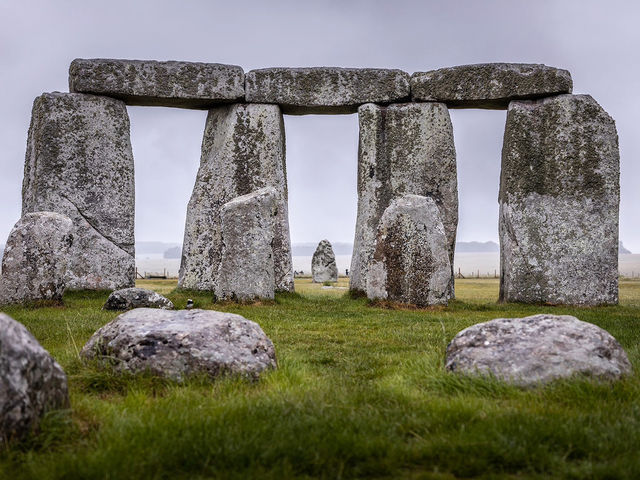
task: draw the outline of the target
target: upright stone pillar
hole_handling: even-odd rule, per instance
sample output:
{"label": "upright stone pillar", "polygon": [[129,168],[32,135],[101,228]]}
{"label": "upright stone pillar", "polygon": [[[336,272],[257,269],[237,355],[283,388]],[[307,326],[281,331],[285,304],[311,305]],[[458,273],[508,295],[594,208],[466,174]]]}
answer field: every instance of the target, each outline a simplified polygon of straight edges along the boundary
{"label": "upright stone pillar", "polygon": [[257,104],[234,104],[209,110],[204,134],[200,167],[188,207],[179,282],[181,288],[214,291],[216,278],[222,255],[222,237],[221,212],[223,205],[237,197],[265,187],[273,187],[277,194],[273,247],[276,291],[293,291],[293,276],[288,218],[284,128],[282,113],[277,105]]}
{"label": "upright stone pillar", "polygon": [[593,98],[587,95],[562,95],[537,101],[513,101],[509,107],[503,146],[501,182],[499,198],[500,210],[501,272],[500,301],[584,305],[613,304],[618,303],[618,227],[619,205],[619,161],[618,140],[614,121]]}
{"label": "upright stone pillar", "polygon": [[[418,195],[432,198],[440,210],[448,243],[449,261],[453,270],[453,262],[458,215],[456,159],[452,127],[447,107],[440,103],[413,103],[382,106],[367,103],[358,109],[360,131],[359,136],[358,181],[358,209],[356,229],[350,275],[350,290],[365,292],[367,287],[367,275],[375,249],[377,229],[382,215],[393,199],[408,194]],[[448,296],[453,297],[453,275]]]}
{"label": "upright stone pillar", "polygon": [[66,215],[73,221],[74,229],[67,283],[69,289],[115,289],[134,286],[135,280],[134,225],[135,197],[134,192],[134,164],[130,140],[130,126],[125,104],[121,101],[106,97],[72,93],[45,93],[34,101],[28,138],[22,196],[24,214],[41,211],[49,211]]}

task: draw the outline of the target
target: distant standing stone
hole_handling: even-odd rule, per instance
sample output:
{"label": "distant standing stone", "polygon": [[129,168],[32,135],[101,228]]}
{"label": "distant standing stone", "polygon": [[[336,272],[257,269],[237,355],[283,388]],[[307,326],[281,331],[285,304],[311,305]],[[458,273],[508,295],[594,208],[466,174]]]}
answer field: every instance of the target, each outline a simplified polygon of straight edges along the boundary
{"label": "distant standing stone", "polygon": [[369,268],[367,280],[367,296],[371,299],[381,299],[420,306],[446,305],[450,297],[450,284],[452,280],[452,274],[449,258],[449,246],[440,210],[432,198],[415,195],[405,195],[395,199],[385,211],[380,221],[373,260]]}
{"label": "distant standing stone", "polygon": [[499,228],[501,244],[501,272],[500,301],[517,302],[586,305],[618,304],[618,216],[620,195],[618,138],[614,121],[593,98],[587,95],[561,95],[533,102],[511,102],[508,112],[502,154],[502,167],[499,200]]}
{"label": "distant standing stone", "polygon": [[221,216],[223,249],[215,289],[216,298],[243,301],[251,301],[259,299],[273,299],[275,290],[273,243],[277,209],[278,193],[273,187],[267,187],[229,201],[223,206]]}
{"label": "distant standing stone", "polygon": [[473,375],[492,375],[502,380],[524,386],[530,386],[579,375],[608,380],[617,379],[632,372],[631,365],[625,352],[617,341],[605,330],[571,316],[541,314],[523,318],[497,319],[471,326],[457,334],[446,349],[446,368],[457,373]]}
{"label": "distant standing stone", "polygon": [[360,105],[367,103],[390,103],[406,100],[410,97],[409,75],[399,70],[359,68],[311,67],[309,68],[268,68],[249,71],[246,76],[246,101],[250,103],[272,103],[280,105],[285,114],[355,113]]}
{"label": "distant standing stone", "polygon": [[312,280],[314,283],[333,282],[337,282],[338,278],[338,272],[336,264],[335,255],[330,242],[327,239],[320,241],[313,255],[311,268],[312,270]]}
{"label": "distant standing stone", "polygon": [[41,418],[48,410],[64,409],[69,407],[67,379],[61,367],[27,330],[24,326],[3,313],[0,313],[0,444],[5,440],[20,439],[38,427]]}
{"label": "distant standing stone", "polygon": [[69,252],[73,242],[73,222],[66,216],[52,212],[26,213],[15,225],[8,238],[2,261],[2,273],[0,277],[0,305],[45,300],[61,302],[65,287],[65,278],[70,261]]}
{"label": "distant standing stone", "polygon": [[534,99],[572,92],[573,83],[570,73],[566,70],[550,67],[540,64],[489,63],[450,67],[427,72],[415,72],[411,78],[411,90],[414,101],[444,102],[451,108],[459,107],[466,108],[507,109],[510,101],[520,99]]}
{"label": "distant standing stone", "polygon": [[103,59],[75,59],[71,64],[69,71],[69,88],[71,92],[86,93],[108,96],[122,100],[129,105],[160,106],[205,109],[221,103],[231,103],[244,99],[244,73],[242,68],[238,66],[213,63],[166,61]]}
{"label": "distant standing stone", "polygon": [[34,101],[27,146],[22,194],[22,215],[39,211],[51,211],[67,215],[74,223],[74,243],[71,250],[67,287],[71,289],[115,289],[134,286],[135,278],[134,231],[135,204],[134,165],[129,132],[130,125],[125,103],[112,98],[72,93],[45,93]]}
{"label": "distant standing stone", "polygon": [[148,371],[156,375],[180,381],[190,376],[204,374],[212,378],[233,374],[255,378],[268,369],[276,368],[276,359],[274,346],[258,324],[235,314],[196,309],[174,311],[144,308],[138,308],[122,314],[96,332],[82,349],[81,356],[104,360],[116,370],[137,373]]}
{"label": "distant standing stone", "polygon": [[163,296],[151,290],[135,287],[115,291],[111,293],[103,307],[106,310],[127,310],[144,307],[167,309],[171,310],[175,307],[172,302]]}

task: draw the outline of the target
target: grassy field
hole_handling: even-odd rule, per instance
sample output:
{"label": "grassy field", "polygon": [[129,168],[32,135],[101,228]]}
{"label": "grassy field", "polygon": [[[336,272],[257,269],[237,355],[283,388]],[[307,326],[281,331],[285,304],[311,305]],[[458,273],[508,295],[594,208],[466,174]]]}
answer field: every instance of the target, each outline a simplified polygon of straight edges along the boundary
{"label": "grassy field", "polygon": [[543,388],[523,390],[496,381],[461,377],[445,373],[443,362],[446,345],[457,332],[470,325],[495,318],[524,316],[542,312],[571,314],[609,330],[626,349],[637,373],[640,359],[640,281],[622,281],[620,307],[572,308],[497,304],[498,282],[492,279],[457,281],[457,298],[449,307],[429,310],[394,310],[371,307],[365,299],[350,300],[344,288],[323,288],[303,278],[296,281],[297,294],[279,295],[275,302],[249,306],[212,304],[208,295],[175,291],[175,281],[145,281],[138,284],[167,295],[181,309],[191,297],[198,307],[236,312],[259,323],[276,346],[279,367],[256,382],[230,378],[213,382],[198,377],[180,385],[154,378],[116,375],[81,362],[76,354],[94,331],[117,315],[100,309],[108,293],[71,293],[65,296],[65,307],[32,309],[9,308],[4,311],[25,325],[61,364],[69,376],[72,412],[54,412],[45,418],[40,434],[0,452],[0,478],[68,479],[187,478],[374,478],[447,479],[463,477],[498,478],[640,478],[640,377],[636,374],[616,384],[599,384],[584,380],[561,381]]}

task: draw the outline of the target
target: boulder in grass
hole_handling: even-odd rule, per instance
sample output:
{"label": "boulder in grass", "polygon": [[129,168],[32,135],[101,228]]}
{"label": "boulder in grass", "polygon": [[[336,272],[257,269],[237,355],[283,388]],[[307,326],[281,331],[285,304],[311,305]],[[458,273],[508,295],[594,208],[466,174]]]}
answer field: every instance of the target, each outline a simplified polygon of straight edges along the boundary
{"label": "boulder in grass", "polygon": [[81,355],[86,358],[94,358],[111,364],[115,370],[136,373],[149,372],[155,375],[179,381],[193,375],[206,375],[213,378],[225,375],[240,375],[255,379],[265,370],[276,368],[276,359],[274,346],[258,324],[236,314],[198,309],[173,311],[143,308],[138,308],[122,314],[96,332],[82,349]]}
{"label": "boulder in grass", "polygon": [[22,438],[37,428],[41,418],[47,411],[68,408],[69,404],[67,378],[61,367],[27,330],[23,325],[0,312],[0,444],[9,440]]}
{"label": "boulder in grass", "polygon": [[145,307],[152,308],[156,308],[172,310],[174,306],[172,302],[163,296],[151,290],[134,287],[113,291],[102,308],[106,310],[128,310]]}
{"label": "boulder in grass", "polygon": [[623,348],[608,332],[592,324],[581,321],[572,316],[540,314],[523,318],[502,318],[474,325],[458,333],[447,347],[445,368],[456,373],[494,376],[502,380],[522,386],[531,386],[578,375],[607,380],[615,380],[631,373],[631,365]]}

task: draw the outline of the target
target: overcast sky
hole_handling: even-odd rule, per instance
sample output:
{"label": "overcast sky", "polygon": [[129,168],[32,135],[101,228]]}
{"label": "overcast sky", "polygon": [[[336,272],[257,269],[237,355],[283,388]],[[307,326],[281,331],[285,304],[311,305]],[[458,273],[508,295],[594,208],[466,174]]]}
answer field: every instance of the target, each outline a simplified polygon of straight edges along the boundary
{"label": "overcast sky", "polygon": [[[542,63],[571,70],[575,93],[589,93],[616,119],[620,140],[622,175],[620,237],[633,252],[640,253],[640,100],[639,91],[640,3],[631,0],[519,1],[278,1],[124,1],[92,2],[87,0],[21,1],[0,0],[0,245],[20,215],[24,152],[33,99],[44,91],[68,91],[68,66],[74,58],[117,58],[196,61],[236,64],[249,69],[276,66],[326,66],[400,68],[410,73],[463,64],[490,62]],[[356,211],[357,115],[285,117],[290,200],[292,242],[353,241]],[[197,170],[206,112],[163,108],[129,107],[133,149],[136,165],[136,240],[182,241],[186,208]],[[497,199],[503,129],[506,115],[504,111],[451,110],[459,167],[460,220],[459,240],[497,240]]]}

